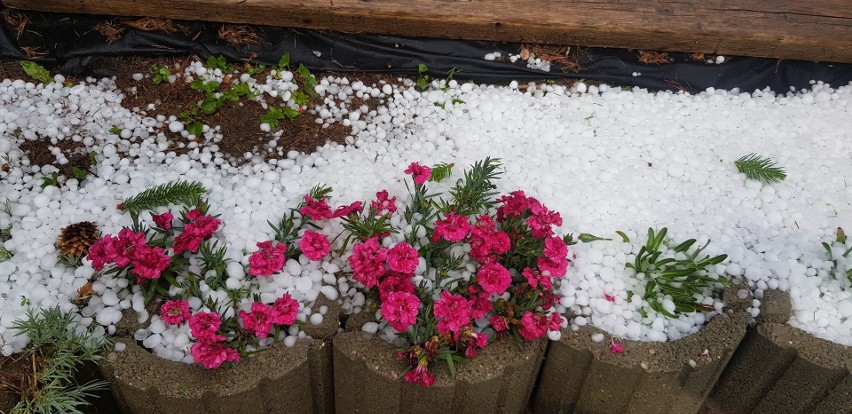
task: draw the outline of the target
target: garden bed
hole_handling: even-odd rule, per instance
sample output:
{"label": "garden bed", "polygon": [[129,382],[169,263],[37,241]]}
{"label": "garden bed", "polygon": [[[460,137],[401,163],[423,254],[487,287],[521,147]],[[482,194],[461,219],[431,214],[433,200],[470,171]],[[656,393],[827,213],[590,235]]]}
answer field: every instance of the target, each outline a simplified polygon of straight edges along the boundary
{"label": "garden bed", "polygon": [[[511,83],[506,87],[459,82],[455,79],[370,77],[358,81],[338,75],[316,75],[315,93],[294,120],[280,120],[280,134],[260,120],[265,110],[311,78],[292,67],[290,84],[267,72],[255,75],[267,101],[240,101],[205,119],[211,132],[201,139],[188,133],[181,110],[209,97],[183,79],[154,86],[150,60],[120,72],[121,81],[57,78],[50,88],[12,81],[2,83],[4,103],[0,147],[8,156],[2,163],[0,228],[9,258],[0,263],[3,354],[18,352],[26,345],[10,326],[29,307],[78,309],[98,335],[122,331],[123,322],[106,315],[137,307],[143,293],[107,277],[88,287],[93,294],[80,298],[94,270],[87,259],[78,267],[58,262],[54,245],[60,228],[79,221],[99,222],[108,234],[133,223],[118,205],[147,187],[178,180],[201,181],[209,192],[209,205],[226,225],[212,237],[235,251],[221,275],[237,288],[256,279],[270,303],[287,289],[302,301],[329,300],[301,313],[303,334],[328,340],[337,331],[337,303],[347,312],[365,311],[349,318],[351,330],[377,310],[345,275],[348,263],[341,255],[317,261],[293,257],[271,278],[247,278],[246,268],[259,240],[271,239],[281,215],[322,182],[334,188],[334,205],[373,199],[377,189],[406,198],[402,171],[413,162],[456,164],[452,181],[468,166],[490,155],[500,158],[505,178],[495,186],[501,192],[523,189],[564,214],[558,230],[575,235],[573,268],[553,289],[566,299],[548,309],[571,318],[549,351],[533,405],[540,412],[618,408],[632,412],[655,412],[661,405],[692,413],[699,407],[739,343],[747,318],[759,316],[762,322],[737,351],[787,359],[767,363],[793,367],[759,379],[762,388],[745,399],[731,394],[748,390],[730,381],[751,376],[763,359],[735,356],[709,404],[743,404],[767,410],[794,403],[799,411],[836,409],[847,404],[849,377],[848,348],[834,343],[841,351],[819,351],[832,343],[812,338],[787,325],[789,315],[771,320],[774,288],[790,291],[797,310],[790,321],[837,342],[847,341],[849,287],[832,273],[844,260],[826,258],[819,245],[840,226],[851,228],[845,175],[848,171],[850,86],[835,89],[815,81],[810,90],[780,96],[765,90],[751,94],[710,90],[698,95],[649,91],[580,82],[571,84]],[[332,387],[331,347],[320,339],[296,341],[297,328],[284,335],[296,345],[274,347],[239,365],[214,372],[159,359],[124,337],[125,351],[106,367],[118,401],[133,412],[280,407],[299,412],[370,411],[381,403],[384,410],[418,410],[417,398],[427,398],[446,410],[520,412],[527,406],[546,344],[540,341],[517,348],[511,340],[489,344],[477,359],[461,364],[455,381],[441,367],[433,389],[396,382],[404,368],[387,343],[354,331],[333,336],[334,383]],[[667,319],[649,300],[667,310],[666,298],[637,296],[638,273],[625,270],[634,246],[606,239],[636,239],[650,225],[671,227],[673,233],[711,243],[708,252],[729,255],[701,274],[730,275],[746,284],[753,297],[722,312],[712,289],[703,291],[698,309],[717,315],[704,326],[705,312]],[[735,162],[748,153],[768,153],[787,173],[777,183],[763,183],[738,173]],[[257,392],[276,382],[294,391],[273,402]],[[197,62],[181,76],[207,80]],[[311,322],[321,320],[334,328],[318,332]],[[161,92],[173,100],[147,107]],[[805,309],[820,314],[809,327]],[[70,165],[90,169],[79,179]],[[72,134],[53,125],[79,125]],[[823,286],[804,280],[804,276],[826,280]],[[792,403],[790,386],[802,394]],[[810,389],[795,379],[812,378]],[[616,341],[626,353],[611,351]]]}

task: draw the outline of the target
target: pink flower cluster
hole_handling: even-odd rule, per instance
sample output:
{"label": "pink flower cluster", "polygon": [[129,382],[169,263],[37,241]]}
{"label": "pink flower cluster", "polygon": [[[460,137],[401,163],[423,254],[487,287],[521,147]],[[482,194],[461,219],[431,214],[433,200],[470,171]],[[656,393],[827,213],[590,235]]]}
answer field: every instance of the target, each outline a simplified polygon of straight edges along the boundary
{"label": "pink flower cluster", "polygon": [[353,270],[353,278],[368,288],[378,287],[382,305],[383,314],[394,329],[403,332],[416,321],[416,317],[419,311],[420,301],[414,294],[415,287],[411,280],[419,262],[418,251],[405,242],[398,243],[390,249],[386,249],[379,244],[377,237],[372,237],[353,246],[353,254],[349,257],[348,261]]}
{"label": "pink flower cluster", "polygon": [[304,196],[304,204],[299,210],[300,214],[307,217],[312,220],[318,221],[347,216],[352,213],[359,212],[363,209],[362,203],[357,201],[349,205],[344,205],[339,207],[333,211],[327,202],[326,198],[315,199],[308,195]]}
{"label": "pink flower cluster", "polygon": [[198,252],[201,242],[210,237],[219,227],[222,221],[212,216],[203,214],[197,209],[193,209],[185,214],[186,222],[182,233],[177,236],[173,246],[175,254],[180,254],[186,251],[194,253]]}
{"label": "pink flower cluster", "polygon": [[240,311],[239,316],[242,321],[245,328],[250,331],[259,338],[266,338],[272,330],[274,325],[284,326],[293,324],[297,318],[299,307],[298,302],[291,298],[290,294],[286,294],[275,301],[272,306],[259,302],[252,303],[251,308],[251,312]]}
{"label": "pink flower cluster", "polygon": [[[240,355],[237,349],[229,345],[227,337],[219,331],[223,324],[220,314],[213,312],[200,312],[188,318],[191,334],[197,341],[189,348],[195,362],[209,369],[217,368],[224,362],[240,360]],[[295,323],[299,309],[299,304],[286,293],[271,305],[258,302],[251,303],[251,312],[239,311],[239,317],[246,330],[260,338],[268,337],[275,325],[286,326]],[[188,304],[184,305],[181,301],[170,301],[163,305],[161,311],[162,315],[168,314],[170,319],[175,314],[182,318],[188,313]]]}
{"label": "pink flower cluster", "polygon": [[227,346],[226,337],[217,333],[222,324],[221,316],[214,312],[200,312],[189,318],[189,324],[192,336],[198,340],[190,347],[190,352],[195,362],[202,365],[208,369],[218,368],[224,362],[234,362],[239,361],[240,357],[239,353],[236,349]]}
{"label": "pink flower cluster", "polygon": [[137,276],[137,284],[146,279],[156,279],[160,277],[162,272],[171,264],[171,259],[161,247],[148,246],[146,236],[143,232],[134,232],[128,228],[124,228],[119,233],[117,238],[107,234],[90,248],[87,258],[92,261],[92,267],[99,271],[107,264],[114,264],[120,267],[132,266],[131,272]]}
{"label": "pink flower cluster", "polygon": [[520,322],[519,332],[523,339],[527,341],[531,341],[544,336],[548,330],[557,331],[561,329],[561,325],[564,320],[559,314],[553,313],[546,315],[527,311],[523,315]]}
{"label": "pink flower cluster", "polygon": [[396,196],[388,199],[388,194],[387,190],[383,190],[376,193],[376,200],[371,202],[371,208],[377,216],[385,214],[392,214],[397,211],[396,202]]}

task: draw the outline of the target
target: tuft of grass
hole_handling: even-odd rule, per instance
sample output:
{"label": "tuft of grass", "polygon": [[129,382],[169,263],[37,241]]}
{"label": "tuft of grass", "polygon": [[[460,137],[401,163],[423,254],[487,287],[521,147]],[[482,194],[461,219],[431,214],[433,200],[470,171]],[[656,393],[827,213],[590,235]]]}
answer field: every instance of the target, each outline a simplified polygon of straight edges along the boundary
{"label": "tuft of grass", "polygon": [[739,172],[745,174],[750,179],[760,181],[766,183],[776,183],[784,180],[787,175],[783,168],[777,166],[772,158],[761,156],[751,152],[750,154],[743,156],[734,162]]}
{"label": "tuft of grass", "polygon": [[23,357],[29,360],[30,371],[18,378],[12,378],[12,373],[0,373],[0,386],[20,396],[20,400],[13,409],[12,413],[82,413],[80,408],[88,405],[95,391],[106,389],[109,384],[105,381],[93,381],[82,384],[77,383],[75,375],[79,366],[89,362],[97,362],[100,358],[99,351],[109,343],[105,338],[95,338],[92,328],[84,328],[76,322],[74,315],[62,311],[58,307],[39,311],[28,310],[25,319],[15,321],[13,327],[30,338],[30,346],[23,351]]}

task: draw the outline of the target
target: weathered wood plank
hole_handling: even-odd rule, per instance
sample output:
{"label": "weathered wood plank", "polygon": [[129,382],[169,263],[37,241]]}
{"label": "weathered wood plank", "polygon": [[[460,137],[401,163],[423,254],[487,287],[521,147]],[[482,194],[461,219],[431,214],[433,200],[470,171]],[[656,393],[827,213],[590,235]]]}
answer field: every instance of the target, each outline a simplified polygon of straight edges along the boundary
{"label": "weathered wood plank", "polygon": [[7,7],[50,12],[145,16],[337,30],[343,32],[557,44],[708,53],[794,59],[852,62],[852,0],[624,0],[616,2],[608,0],[257,0],[1,0]]}

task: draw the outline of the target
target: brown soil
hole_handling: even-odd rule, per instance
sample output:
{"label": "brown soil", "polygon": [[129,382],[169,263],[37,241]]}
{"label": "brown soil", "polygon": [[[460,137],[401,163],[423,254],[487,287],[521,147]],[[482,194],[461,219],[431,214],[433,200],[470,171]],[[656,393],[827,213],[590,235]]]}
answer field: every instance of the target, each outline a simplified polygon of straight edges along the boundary
{"label": "brown soil", "polygon": [[[260,117],[265,111],[259,102],[242,98],[240,102],[228,102],[215,113],[204,117],[203,121],[212,127],[219,127],[224,139],[214,145],[232,164],[240,164],[246,161],[245,154],[250,153],[264,157],[277,158],[291,150],[310,153],[329,142],[345,145],[352,128],[339,124],[333,124],[325,128],[315,122],[315,116],[308,110],[292,121],[281,121],[280,127],[284,132],[277,140],[279,145],[275,148],[267,148],[273,136],[260,130]],[[173,74],[179,72],[198,57],[166,57],[150,58],[132,57],[128,58],[109,58],[99,61],[95,70],[97,76],[115,76],[117,88],[124,93],[123,106],[148,116],[177,116],[204,99],[204,93],[193,89],[181,79],[174,83],[153,84],[150,76],[140,81],[133,80],[132,75],[138,73],[150,75],[151,67],[156,64],[168,66]],[[59,165],[50,150],[53,145],[47,140],[25,141],[21,146],[33,165],[54,165],[66,176],[73,176],[73,167],[86,170],[90,167],[88,153],[82,144],[66,140],[60,141],[57,145],[69,160],[69,164]],[[351,79],[358,79],[369,85],[398,82],[398,77],[390,74],[344,74]],[[0,62],[0,79],[29,79],[17,62]],[[173,144],[168,149],[180,154],[188,151],[186,139],[163,127],[163,131]],[[354,97],[348,107],[355,108],[365,105],[372,111],[380,104],[377,99],[365,100]],[[306,107],[311,108],[322,104],[321,98],[312,98]],[[149,104],[155,104],[155,109],[148,110]],[[132,87],[136,89],[136,93],[131,92]],[[326,74],[316,74],[318,78]]]}

